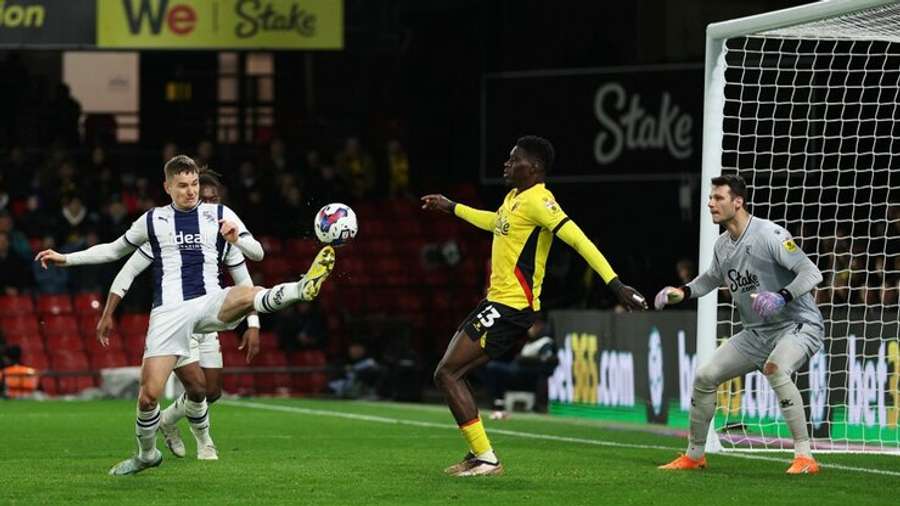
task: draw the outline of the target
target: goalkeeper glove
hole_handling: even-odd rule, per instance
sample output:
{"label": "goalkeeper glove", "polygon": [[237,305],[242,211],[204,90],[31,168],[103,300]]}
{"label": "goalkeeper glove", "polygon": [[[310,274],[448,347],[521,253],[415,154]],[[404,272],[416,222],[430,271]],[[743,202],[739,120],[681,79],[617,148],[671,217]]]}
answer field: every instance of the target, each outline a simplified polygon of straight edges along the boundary
{"label": "goalkeeper glove", "polygon": [[779,293],[764,291],[757,294],[751,294],[752,299],[753,297],[752,308],[762,319],[767,319],[777,314],[782,310],[786,303],[785,297]]}
{"label": "goalkeeper glove", "polygon": [[656,310],[662,310],[666,305],[679,303],[683,301],[685,297],[684,291],[680,289],[669,286],[666,286],[658,292],[654,300],[654,306]]}

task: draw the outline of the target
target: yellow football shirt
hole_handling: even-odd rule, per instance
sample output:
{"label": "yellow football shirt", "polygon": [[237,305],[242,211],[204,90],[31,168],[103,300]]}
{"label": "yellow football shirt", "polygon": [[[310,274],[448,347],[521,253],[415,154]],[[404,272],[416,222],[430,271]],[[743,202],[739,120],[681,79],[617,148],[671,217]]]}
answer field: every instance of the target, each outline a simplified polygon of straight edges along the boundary
{"label": "yellow football shirt", "polygon": [[567,220],[567,216],[557,203],[552,193],[542,184],[537,184],[520,193],[515,188],[508,193],[496,214],[493,231],[492,255],[490,284],[487,299],[518,309],[530,308],[539,311],[541,288],[545,273],[546,263],[555,230]]}

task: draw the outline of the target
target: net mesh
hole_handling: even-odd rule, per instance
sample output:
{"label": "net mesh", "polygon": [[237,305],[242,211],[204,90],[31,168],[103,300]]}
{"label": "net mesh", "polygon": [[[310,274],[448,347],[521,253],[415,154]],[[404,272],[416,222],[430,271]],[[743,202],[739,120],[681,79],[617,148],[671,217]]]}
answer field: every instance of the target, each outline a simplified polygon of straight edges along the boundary
{"label": "net mesh", "polygon": [[[825,277],[814,295],[826,321],[826,345],[795,378],[804,396],[816,450],[900,452],[899,409],[900,348],[898,341],[900,262],[900,64],[900,6],[896,4],[795,26],[726,40],[724,57],[725,97],[722,145],[722,173],[740,173],[750,186],[751,213],[785,226]],[[759,372],[721,386],[715,424],[724,446],[758,449],[782,449],[790,447],[791,436],[782,418],[775,395]],[[740,330],[737,312],[721,291],[717,335],[722,340]]]}

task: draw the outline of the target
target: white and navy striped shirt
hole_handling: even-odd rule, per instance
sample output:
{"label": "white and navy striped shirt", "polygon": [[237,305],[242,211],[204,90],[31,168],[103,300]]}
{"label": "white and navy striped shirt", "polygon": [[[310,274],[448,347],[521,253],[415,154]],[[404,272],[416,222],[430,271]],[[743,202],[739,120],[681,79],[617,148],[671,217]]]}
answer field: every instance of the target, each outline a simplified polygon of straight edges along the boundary
{"label": "white and navy striped shirt", "polygon": [[219,220],[224,219],[234,222],[238,228],[239,236],[250,235],[243,223],[231,209],[221,204],[201,203],[190,211],[181,211],[170,205],[151,209],[139,218],[124,235],[124,239],[152,261],[152,273],[154,285],[154,296],[153,307],[178,303],[196,298],[220,290],[219,277],[219,263],[225,263],[229,248],[225,239],[219,232]]}

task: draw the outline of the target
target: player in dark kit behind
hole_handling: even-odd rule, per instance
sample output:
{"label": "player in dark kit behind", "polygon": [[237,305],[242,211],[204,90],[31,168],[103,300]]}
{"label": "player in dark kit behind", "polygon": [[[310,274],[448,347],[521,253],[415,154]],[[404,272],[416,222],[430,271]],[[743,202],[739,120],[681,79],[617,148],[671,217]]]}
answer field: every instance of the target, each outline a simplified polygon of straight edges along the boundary
{"label": "player in dark kit behind", "polygon": [[621,304],[628,310],[648,308],[644,297],[634,289],[622,283],[602,254],[573,221],[568,218],[543,183],[554,162],[554,149],[548,140],[533,135],[519,138],[504,166],[504,178],[511,189],[497,212],[478,210],[454,202],[441,195],[422,196],[423,209],[438,210],[455,215],[479,228],[493,233],[490,285],[487,296],[463,322],[455,334],[434,374],[435,383],[442,390],[454,417],[471,449],[463,461],[446,469],[447,473],[456,476],[468,476],[501,474],[503,469],[492,449],[479,416],[476,404],[464,378],[468,372],[506,353],[518,343],[535,320],[540,307],[540,296],[547,258],[553,238],[557,236],[575,249],[602,278],[615,293]]}

